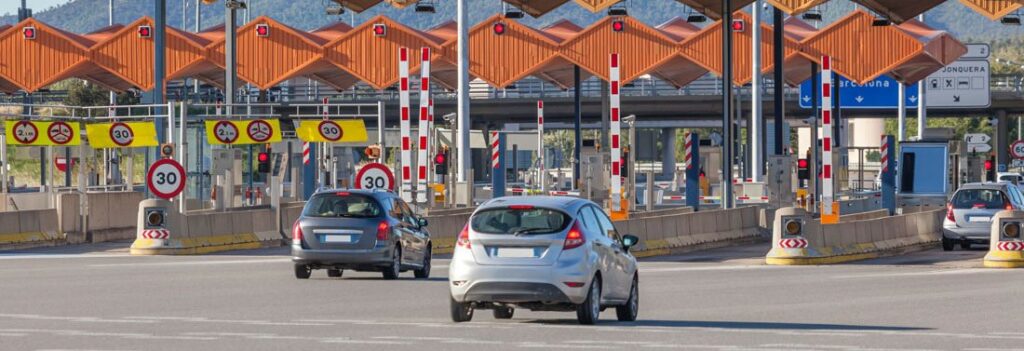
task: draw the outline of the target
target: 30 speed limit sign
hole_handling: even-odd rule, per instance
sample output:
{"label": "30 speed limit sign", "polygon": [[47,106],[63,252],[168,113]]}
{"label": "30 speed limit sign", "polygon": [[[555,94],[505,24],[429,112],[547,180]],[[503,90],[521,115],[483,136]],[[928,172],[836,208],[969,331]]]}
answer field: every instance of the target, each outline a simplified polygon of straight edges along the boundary
{"label": "30 speed limit sign", "polygon": [[161,159],[152,164],[148,171],[146,180],[148,189],[156,196],[168,200],[180,194],[183,190],[185,186],[185,172],[182,166],[176,161],[172,159]]}
{"label": "30 speed limit sign", "polygon": [[357,173],[355,183],[355,187],[359,189],[370,190],[374,190],[378,189],[392,191],[394,188],[394,175],[388,167],[379,163],[369,163],[360,169]]}
{"label": "30 speed limit sign", "polygon": [[1010,149],[1011,156],[1016,159],[1024,159],[1024,140],[1018,140],[1011,144]]}

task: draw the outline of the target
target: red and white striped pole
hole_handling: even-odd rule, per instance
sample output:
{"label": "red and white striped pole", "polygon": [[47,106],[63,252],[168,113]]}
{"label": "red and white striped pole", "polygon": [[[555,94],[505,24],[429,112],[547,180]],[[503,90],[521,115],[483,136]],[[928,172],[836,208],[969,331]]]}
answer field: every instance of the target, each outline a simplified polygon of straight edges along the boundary
{"label": "red and white striped pole", "polygon": [[[428,137],[427,146],[429,154],[429,158],[432,159],[436,153],[435,145],[436,143],[435,137],[434,116],[434,103],[432,98],[428,97]],[[429,179],[436,179],[436,173],[428,171],[428,175]]]}
{"label": "red and white striped pole", "polygon": [[418,130],[418,147],[417,170],[417,192],[416,201],[419,203],[427,203],[428,151],[428,132],[430,101],[430,63],[431,49],[424,46],[421,50],[421,72],[420,95],[420,106]]}
{"label": "red and white striped pole", "polygon": [[309,165],[310,163],[310,143],[308,142],[303,142],[302,144],[303,160],[303,164],[305,165]]}
{"label": "red and white striped pole", "polygon": [[689,170],[693,168],[692,157],[692,151],[693,139],[694,133],[687,133],[685,140],[685,161],[684,159],[686,169]]}
{"label": "red and white striped pole", "polygon": [[610,147],[611,157],[610,200],[612,211],[621,211],[621,196],[622,192],[621,185],[620,163],[621,161],[620,138],[620,97],[619,93],[620,87],[620,56],[616,53],[612,53],[610,56],[609,84],[610,88],[610,137],[611,143]]}
{"label": "red and white striped pole", "polygon": [[881,165],[881,171],[884,172],[888,171],[889,163],[889,140],[888,136],[883,134],[881,137],[881,145],[880,149],[881,153],[881,157],[880,161]]}
{"label": "red and white striped pole", "polygon": [[500,162],[499,158],[500,154],[500,150],[499,135],[497,131],[491,131],[491,139],[492,161],[492,165],[493,169],[500,169]]}
{"label": "red and white striped pole", "polygon": [[832,106],[833,106],[832,95],[833,74],[831,68],[831,56],[823,56],[821,60],[822,64],[821,80],[822,98],[822,132],[823,136],[822,143],[822,215],[823,213],[822,223],[836,223],[838,218],[835,218],[836,222],[832,222],[832,217],[838,217],[834,212],[833,204],[834,200],[833,155],[832,151],[833,141]]}
{"label": "red and white striped pole", "polygon": [[546,181],[547,177],[545,163],[544,131],[544,104],[542,100],[537,101],[537,118],[538,140],[538,159],[539,163],[538,168],[538,181],[540,185],[540,191],[547,191]]}
{"label": "red and white striped pole", "polygon": [[400,78],[399,85],[400,109],[401,119],[400,125],[401,141],[401,171],[402,183],[400,195],[407,202],[412,202],[413,182],[413,175],[411,171],[411,139],[409,77],[409,55],[408,48],[403,47],[399,49],[399,74]]}

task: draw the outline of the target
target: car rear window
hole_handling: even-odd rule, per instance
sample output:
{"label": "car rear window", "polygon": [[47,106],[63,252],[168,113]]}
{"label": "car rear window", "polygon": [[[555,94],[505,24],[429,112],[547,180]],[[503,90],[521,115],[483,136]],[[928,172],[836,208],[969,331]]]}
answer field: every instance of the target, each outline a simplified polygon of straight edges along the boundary
{"label": "car rear window", "polygon": [[491,209],[478,212],[471,218],[471,226],[474,231],[489,234],[548,234],[560,232],[566,228],[571,218],[566,214],[556,210],[523,206],[512,206],[507,208]]}
{"label": "car rear window", "polygon": [[372,197],[365,195],[340,192],[338,193],[328,193],[318,194],[311,198],[304,209],[303,215],[309,217],[339,217],[362,218],[372,218],[379,217],[383,212],[382,208],[378,202]]}
{"label": "car rear window", "polygon": [[1007,201],[1001,191],[994,189],[965,189],[957,192],[952,200],[952,204],[955,209],[1004,209]]}

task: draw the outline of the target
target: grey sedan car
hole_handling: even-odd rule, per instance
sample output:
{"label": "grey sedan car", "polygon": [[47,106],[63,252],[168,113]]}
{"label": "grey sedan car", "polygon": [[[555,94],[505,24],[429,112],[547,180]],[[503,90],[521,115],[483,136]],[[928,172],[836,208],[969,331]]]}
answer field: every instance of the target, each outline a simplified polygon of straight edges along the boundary
{"label": "grey sedan car", "polygon": [[969,249],[972,244],[989,244],[992,218],[997,212],[1004,210],[1024,209],[1024,196],[1016,185],[1009,183],[969,183],[964,185],[955,192],[948,203],[946,217],[943,222],[943,232],[942,245],[944,250],[952,251],[958,243],[963,249]]}
{"label": "grey sedan car", "polygon": [[416,278],[428,278],[430,273],[432,244],[425,219],[418,217],[402,199],[390,192],[342,189],[319,191],[309,199],[300,217],[293,225],[291,250],[296,279],[308,279],[314,269],[327,269],[328,277],[341,277],[344,270],[382,272],[384,279],[396,279],[402,271],[413,270]]}
{"label": "grey sedan car", "polygon": [[492,309],[495,319],[511,319],[516,308],[538,311],[575,311],[580,324],[595,324],[604,308],[614,307],[619,321],[633,321],[637,317],[639,302],[639,279],[636,259],[628,250],[640,240],[632,235],[621,236],[603,210],[592,202],[576,198],[533,196],[497,198],[481,205],[458,236],[449,271],[451,318],[456,322],[471,321],[474,309]]}

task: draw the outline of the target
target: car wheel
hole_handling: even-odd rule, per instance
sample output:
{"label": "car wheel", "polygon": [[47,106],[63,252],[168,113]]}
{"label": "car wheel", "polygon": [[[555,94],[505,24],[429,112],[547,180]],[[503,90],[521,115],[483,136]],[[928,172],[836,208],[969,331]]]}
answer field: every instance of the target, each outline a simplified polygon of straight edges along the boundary
{"label": "car wheel", "polygon": [[390,266],[386,268],[383,272],[383,278],[387,280],[393,280],[398,278],[401,272],[401,249],[396,247],[393,251],[392,256],[392,262]]}
{"label": "car wheel", "polygon": [[453,322],[459,323],[464,322],[468,322],[472,319],[474,310],[469,303],[462,303],[458,302],[452,297],[450,297],[450,312]]}
{"label": "car wheel", "polygon": [[310,278],[312,271],[311,266],[307,265],[303,265],[295,264],[294,267],[295,277],[298,279],[306,279]]}
{"label": "car wheel", "polygon": [[616,313],[619,321],[624,321],[631,322],[637,319],[639,303],[638,279],[634,278],[632,284],[628,301],[625,305],[616,307]]}
{"label": "car wheel", "polygon": [[431,264],[431,260],[432,256],[431,247],[428,246],[422,264],[422,269],[414,270],[414,274],[415,278],[420,279],[426,279],[430,277]]}
{"label": "car wheel", "polygon": [[942,239],[942,247],[944,251],[953,251],[955,247],[955,241],[951,239],[944,237]]}
{"label": "car wheel", "polygon": [[963,240],[962,242],[961,240],[961,245],[960,245],[963,250],[970,250],[972,246],[972,245],[969,241],[965,240]]}
{"label": "car wheel", "polygon": [[514,312],[514,308],[508,307],[498,307],[493,310],[493,315],[495,319],[512,319]]}
{"label": "car wheel", "polygon": [[577,306],[577,316],[579,324],[590,325],[595,324],[599,318],[601,308],[600,304],[601,290],[601,281],[600,277],[595,277],[584,303]]}
{"label": "car wheel", "polygon": [[339,269],[328,269],[327,272],[328,277],[337,278],[339,278],[343,276],[343,270]]}

